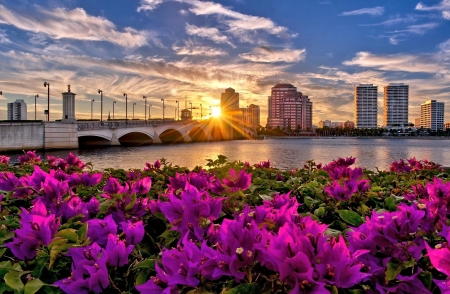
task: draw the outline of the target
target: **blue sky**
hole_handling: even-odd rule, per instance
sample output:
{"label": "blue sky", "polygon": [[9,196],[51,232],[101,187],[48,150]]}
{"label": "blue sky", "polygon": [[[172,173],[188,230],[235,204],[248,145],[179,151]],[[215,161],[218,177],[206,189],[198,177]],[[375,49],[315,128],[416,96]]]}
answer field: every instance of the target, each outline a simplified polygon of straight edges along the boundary
{"label": "blue sky", "polygon": [[[95,99],[94,108],[95,117],[99,118],[100,107],[98,89],[104,90],[104,116],[112,109],[112,102],[116,101],[116,116],[124,116],[125,104],[123,93],[128,93],[129,118],[132,110],[132,103],[136,103],[135,116],[144,116],[143,95],[147,96],[152,108],[152,117],[162,116],[161,98],[165,98],[166,114],[173,115],[177,100],[184,101],[184,96],[197,107],[201,102],[206,112],[208,106],[218,106],[221,91],[232,86],[240,95],[240,106],[244,107],[252,103],[261,106],[261,123],[265,124],[267,116],[267,100],[271,87],[280,82],[293,84],[314,102],[313,121],[316,125],[321,118],[339,121],[353,120],[353,86],[362,83],[372,83],[379,86],[379,124],[382,123],[382,98],[383,86],[391,82],[403,82],[410,85],[410,121],[419,116],[420,104],[429,99],[446,102],[446,121],[450,121],[450,0],[399,0],[393,1],[329,0],[238,0],[216,1],[184,0],[16,0],[0,0],[0,92],[0,119],[6,119],[6,103],[25,98],[28,105],[30,118],[34,117],[34,96],[46,97],[45,80],[51,84],[51,107],[52,119],[61,118],[61,94],[69,83],[77,96],[77,118],[90,118],[91,99]],[[46,108],[46,99],[39,99],[38,104],[38,119],[44,119],[43,112]]]}

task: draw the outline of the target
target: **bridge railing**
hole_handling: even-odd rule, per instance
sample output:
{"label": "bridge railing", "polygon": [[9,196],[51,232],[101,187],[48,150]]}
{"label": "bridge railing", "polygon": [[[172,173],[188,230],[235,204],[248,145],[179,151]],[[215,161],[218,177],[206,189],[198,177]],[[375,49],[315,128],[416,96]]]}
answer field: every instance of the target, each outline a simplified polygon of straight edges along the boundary
{"label": "bridge railing", "polygon": [[105,121],[101,122],[97,121],[87,122],[77,122],[79,132],[80,131],[86,130],[103,129],[127,128],[131,127],[154,126],[152,127],[163,125],[179,123],[181,124],[184,123],[180,121],[176,121],[173,119],[150,119],[152,120],[139,121],[141,120],[115,121]]}

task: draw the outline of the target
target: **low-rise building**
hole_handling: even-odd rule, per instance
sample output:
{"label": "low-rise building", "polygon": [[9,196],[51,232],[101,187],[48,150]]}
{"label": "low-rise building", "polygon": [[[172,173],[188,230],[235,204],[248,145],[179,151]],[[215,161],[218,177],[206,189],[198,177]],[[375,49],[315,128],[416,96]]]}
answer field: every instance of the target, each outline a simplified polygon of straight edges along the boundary
{"label": "low-rise building", "polygon": [[10,120],[27,120],[27,106],[23,99],[17,99],[16,101],[11,103],[7,103],[7,119]]}

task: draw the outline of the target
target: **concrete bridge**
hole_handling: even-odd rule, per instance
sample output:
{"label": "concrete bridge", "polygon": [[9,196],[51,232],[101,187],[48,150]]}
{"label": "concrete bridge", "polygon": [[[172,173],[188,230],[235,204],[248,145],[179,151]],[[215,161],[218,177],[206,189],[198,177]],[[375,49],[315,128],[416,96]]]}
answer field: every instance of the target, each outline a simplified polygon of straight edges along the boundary
{"label": "concrete bridge", "polygon": [[119,146],[160,144],[164,144],[188,142],[196,142],[234,139],[227,132],[227,128],[222,128],[219,120],[191,121],[175,121],[172,119],[154,119],[156,120],[138,121],[107,121],[101,122],[97,121],[87,122],[77,122],[77,132],[80,146],[93,145],[104,145]]}

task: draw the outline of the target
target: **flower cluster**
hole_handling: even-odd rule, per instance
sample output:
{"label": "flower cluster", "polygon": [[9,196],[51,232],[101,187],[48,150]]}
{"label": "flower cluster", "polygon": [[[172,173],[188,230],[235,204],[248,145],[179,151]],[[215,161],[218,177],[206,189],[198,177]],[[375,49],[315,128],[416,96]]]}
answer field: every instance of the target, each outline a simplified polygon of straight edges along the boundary
{"label": "flower cluster", "polygon": [[406,160],[402,159],[398,161],[394,161],[390,166],[390,171],[400,173],[410,172],[412,171],[431,170],[436,169],[440,166],[439,165],[427,160],[418,160],[414,157]]}
{"label": "flower cluster", "polygon": [[326,187],[325,186],[325,191],[330,197],[339,201],[347,201],[356,193],[362,193],[368,191],[370,188],[369,184],[369,180],[361,180],[363,173],[362,168],[351,168],[349,167],[355,163],[355,158],[350,157],[345,159],[340,158],[323,167],[323,170],[325,170],[333,181]]}

